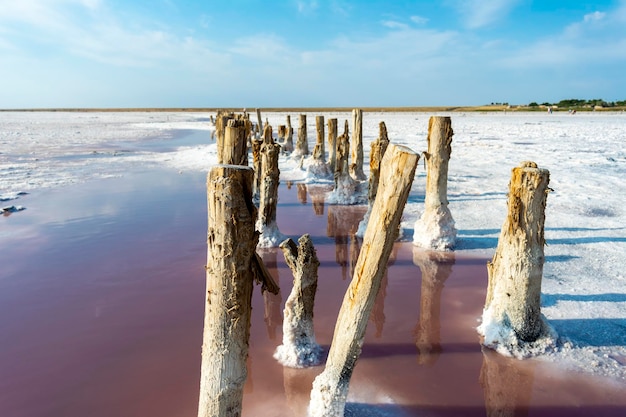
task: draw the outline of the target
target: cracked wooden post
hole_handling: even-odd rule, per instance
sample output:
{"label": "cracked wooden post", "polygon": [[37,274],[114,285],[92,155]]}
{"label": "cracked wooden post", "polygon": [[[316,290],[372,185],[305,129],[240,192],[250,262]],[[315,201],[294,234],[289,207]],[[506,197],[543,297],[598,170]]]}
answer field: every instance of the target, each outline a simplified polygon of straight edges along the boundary
{"label": "cracked wooden post", "polygon": [[322,349],[316,342],[314,330],[313,315],[314,304],[317,287],[319,262],[310,236],[306,234],[298,239],[298,245],[291,239],[284,240],[280,245],[287,263],[293,274],[293,288],[285,304],[283,324],[283,342],[276,350],[274,356],[280,363],[287,367],[300,368],[312,366],[320,364]]}
{"label": "cracked wooden post", "polygon": [[291,153],[294,151],[293,136],[293,128],[292,128],[290,115],[286,115],[286,134],[285,139],[282,150],[286,153]]}
{"label": "cracked wooden post", "polygon": [[311,393],[309,412],[310,417],[339,417],[343,416],[351,376],[360,353],[368,320],[397,235],[400,221],[412,184],[419,156],[404,146],[390,145],[383,159],[379,195],[375,203],[352,280],[346,292],[338,317],[330,350],[324,371],[315,379]]}
{"label": "cracked wooden post", "polygon": [[251,298],[255,273],[257,236],[254,226],[257,212],[252,203],[252,189],[253,171],[250,167],[227,165],[216,165],[209,173],[207,183],[208,221],[205,312],[198,417],[229,417],[240,416],[244,385],[247,375],[246,365],[251,313]]}
{"label": "cracked wooden post", "polygon": [[226,126],[223,143],[220,154],[218,154],[218,163],[229,165],[248,165],[247,131],[246,120],[229,119]]}
{"label": "cracked wooden post", "polygon": [[337,143],[337,118],[332,118],[327,121],[328,127],[328,137],[329,159],[329,167],[334,174],[336,167]]}
{"label": "cracked wooden post", "polygon": [[364,235],[374,202],[376,197],[380,175],[381,163],[385,152],[390,142],[388,138],[387,131],[385,123],[381,121],[379,124],[379,135],[377,139],[371,143],[370,160],[370,172],[368,192],[368,209],[363,219],[360,223],[356,233],[357,236],[362,237]]}
{"label": "cracked wooden post", "polygon": [[293,157],[301,157],[308,156],[310,152],[309,151],[307,135],[306,114],[300,114],[299,119],[299,123],[298,134],[295,149],[293,153]]}
{"label": "cracked wooden post", "polygon": [[281,146],[275,143],[272,136],[272,127],[267,124],[264,131],[263,142],[260,149],[261,169],[259,211],[256,227],[260,234],[258,247],[263,248],[275,247],[284,240],[284,236],[279,232],[276,220],[277,216],[276,212],[277,208],[279,180],[280,172],[278,166],[278,162]]}
{"label": "cracked wooden post", "polygon": [[223,111],[219,111],[216,117],[216,130],[215,128],[217,143],[217,150],[218,162],[220,162],[219,159],[222,158],[223,153],[224,139],[226,127],[230,119],[234,119],[234,113],[227,113]]}
{"label": "cracked wooden post", "polygon": [[287,132],[287,126],[285,125],[279,125],[278,128],[277,137],[278,135],[278,142],[282,144],[286,140]]}
{"label": "cracked wooden post", "polygon": [[355,180],[360,181],[367,179],[363,171],[364,156],[363,147],[362,122],[363,112],[361,109],[354,109],[352,113],[353,115],[353,134],[351,142],[351,159],[350,172]]}
{"label": "cracked wooden post", "polygon": [[532,348],[532,343],[545,338],[541,343],[545,346],[554,335],[541,313],[540,301],[544,256],[544,234],[545,212],[548,191],[549,171],[545,169],[539,169],[534,162],[526,161],[513,169],[509,185],[508,204],[508,212],[500,234],[497,247],[492,261],[488,263],[488,289],[479,332],[484,336],[483,345],[517,356],[528,356],[517,351],[521,344]]}
{"label": "cracked wooden post", "polygon": [[251,139],[251,145],[253,160],[254,175],[253,184],[253,201],[258,202],[260,198],[260,188],[262,172],[261,159],[261,147],[264,141],[255,139]]}
{"label": "cracked wooden post", "polygon": [[454,221],[448,206],[447,192],[448,170],[448,165],[451,153],[451,146],[453,133],[450,117],[432,116],[429,120],[427,143],[428,141],[428,150],[426,154],[427,173],[424,214],[415,222],[413,241],[416,246],[436,250],[452,250],[455,244],[457,232]]}

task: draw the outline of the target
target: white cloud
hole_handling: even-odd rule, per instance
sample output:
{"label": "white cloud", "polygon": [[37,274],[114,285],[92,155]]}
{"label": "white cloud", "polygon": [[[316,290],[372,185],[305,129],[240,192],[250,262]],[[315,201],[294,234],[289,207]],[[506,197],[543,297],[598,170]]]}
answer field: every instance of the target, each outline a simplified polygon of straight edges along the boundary
{"label": "white cloud", "polygon": [[592,13],[591,13],[584,16],[584,22],[591,22],[600,21],[606,17],[606,13],[597,11]]}
{"label": "white cloud", "polygon": [[411,16],[410,18],[412,22],[416,23],[414,24],[422,25],[426,24],[429,20],[430,19],[420,16]]}
{"label": "white cloud", "polygon": [[465,26],[471,29],[476,29],[490,25],[508,15],[521,0],[450,0],[448,3],[454,7],[463,18]]}
{"label": "white cloud", "polygon": [[388,20],[381,22],[383,26],[384,26],[391,29],[402,29],[400,30],[408,29],[408,25],[405,24],[400,22]]}
{"label": "white cloud", "polygon": [[296,3],[297,8],[298,12],[304,14],[308,14],[313,12],[317,10],[319,6],[318,2],[315,0],[303,1],[305,0],[298,0]]}

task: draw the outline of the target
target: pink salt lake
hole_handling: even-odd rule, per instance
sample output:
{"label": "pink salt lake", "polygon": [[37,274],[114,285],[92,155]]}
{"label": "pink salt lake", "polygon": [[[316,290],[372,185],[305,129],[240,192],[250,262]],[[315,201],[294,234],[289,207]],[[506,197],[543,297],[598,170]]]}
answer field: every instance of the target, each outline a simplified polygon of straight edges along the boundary
{"label": "pink salt lake", "polygon": [[[0,417],[111,416],[191,417],[197,414],[206,253],[206,203],[204,175],[154,171],[24,196],[21,202],[28,210],[0,219]],[[626,416],[626,384],[608,379],[573,373],[541,360],[517,361],[481,348],[476,330],[487,285],[485,259],[440,256],[418,251],[408,241],[397,243],[371,317],[363,349],[352,378],[346,416]],[[312,236],[321,263],[315,311],[316,340],[327,349],[331,341],[335,320],[359,250],[359,241],[350,236],[364,212],[364,207],[325,206],[319,189],[283,184],[279,192],[278,222],[281,232],[295,239],[306,232]],[[247,417],[305,416],[312,381],[323,367],[300,370],[281,367],[271,356],[282,338],[281,319],[283,306],[291,287],[291,274],[280,251],[270,250],[261,255],[282,288],[278,297],[255,290],[243,415]]]}

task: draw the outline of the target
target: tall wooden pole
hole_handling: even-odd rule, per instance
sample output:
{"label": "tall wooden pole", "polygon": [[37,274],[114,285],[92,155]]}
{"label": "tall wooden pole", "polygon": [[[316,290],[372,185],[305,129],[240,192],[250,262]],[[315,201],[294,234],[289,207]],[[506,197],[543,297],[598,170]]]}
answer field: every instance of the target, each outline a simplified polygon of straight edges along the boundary
{"label": "tall wooden pole", "polygon": [[266,248],[279,246],[277,245],[284,240],[284,236],[280,233],[276,222],[277,216],[277,210],[279,179],[280,171],[278,167],[278,162],[281,146],[275,143],[272,136],[272,126],[266,125],[264,132],[264,138],[260,149],[261,165],[260,193],[259,206],[259,214],[256,226],[261,235],[259,239],[259,247]]}
{"label": "tall wooden pole", "polygon": [[454,221],[448,206],[447,192],[448,170],[453,132],[450,117],[434,116],[429,119],[428,138],[428,150],[426,154],[427,174],[424,213],[415,223],[413,241],[416,246],[436,250],[451,250],[455,245],[457,232]]}
{"label": "tall wooden pole", "polygon": [[283,151],[286,153],[291,153],[294,151],[293,136],[293,128],[291,124],[291,119],[290,115],[286,115],[286,134],[285,141],[283,147]]}
{"label": "tall wooden pole", "polygon": [[246,132],[246,121],[244,120],[229,119],[226,126],[223,144],[220,155],[218,155],[218,163],[229,165],[248,165],[248,153]]}
{"label": "tall wooden pole", "polygon": [[383,159],[379,195],[375,203],[352,280],[347,290],[339,313],[329,354],[324,371],[313,382],[309,412],[310,417],[339,417],[343,416],[351,376],[360,353],[368,320],[396,238],[401,217],[413,180],[419,156],[406,147],[390,144]]}
{"label": "tall wooden pole", "polygon": [[299,157],[308,156],[310,152],[309,151],[307,135],[307,129],[306,114],[300,114],[299,119],[299,123],[298,134],[295,149],[293,153],[293,157]]}
{"label": "tall wooden pole", "polygon": [[334,173],[336,168],[337,148],[337,118],[332,118],[328,120],[328,137],[329,159],[329,165],[330,171]]}
{"label": "tall wooden pole", "polygon": [[353,109],[353,134],[351,142],[351,161],[350,170],[351,174],[355,180],[360,181],[367,179],[364,173],[363,169],[364,157],[363,146],[362,123],[363,111],[360,109]]}
{"label": "tall wooden pole", "polygon": [[[536,163],[527,161],[512,170],[508,198],[508,212],[500,234],[496,251],[492,260],[488,265],[489,282],[482,323],[478,330],[485,336],[484,344],[489,347],[514,352],[518,344],[531,343],[544,336],[549,336],[550,330],[541,313],[540,301],[545,241],[544,236],[545,210],[548,192],[549,170],[538,168]],[[509,330],[509,339],[501,338]]]}
{"label": "tall wooden pole", "polygon": [[307,168],[308,173],[318,177],[330,177],[332,173],[329,168],[328,164],[326,164],[324,139],[325,133],[324,116],[316,116],[316,142],[312,156],[312,160]]}
{"label": "tall wooden pole", "polygon": [[227,165],[217,165],[209,172],[207,184],[208,218],[206,288],[199,405],[198,417],[231,417],[240,416],[244,385],[247,374],[246,366],[251,312],[251,297],[255,275],[253,264],[257,262],[255,253],[257,238],[254,227],[256,212],[252,203],[252,191],[253,169],[248,167]]}

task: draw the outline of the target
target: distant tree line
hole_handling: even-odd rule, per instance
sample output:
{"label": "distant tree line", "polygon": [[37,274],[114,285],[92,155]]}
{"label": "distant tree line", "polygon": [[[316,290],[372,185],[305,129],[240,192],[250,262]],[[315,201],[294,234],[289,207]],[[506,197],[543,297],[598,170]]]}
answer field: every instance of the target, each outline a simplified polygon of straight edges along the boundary
{"label": "distant tree line", "polygon": [[613,107],[626,106],[626,100],[608,102],[602,99],[593,99],[589,100],[579,99],[567,99],[559,101],[558,103],[551,103],[545,102],[540,104],[533,102],[529,103],[528,107],[551,106],[558,106],[559,108],[590,107],[600,106],[603,107]]}

